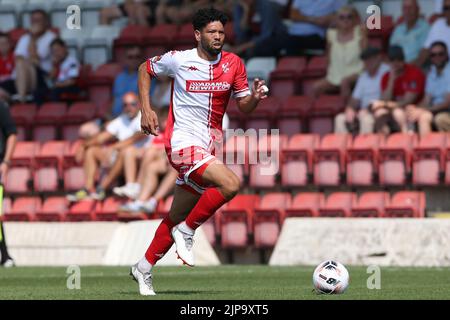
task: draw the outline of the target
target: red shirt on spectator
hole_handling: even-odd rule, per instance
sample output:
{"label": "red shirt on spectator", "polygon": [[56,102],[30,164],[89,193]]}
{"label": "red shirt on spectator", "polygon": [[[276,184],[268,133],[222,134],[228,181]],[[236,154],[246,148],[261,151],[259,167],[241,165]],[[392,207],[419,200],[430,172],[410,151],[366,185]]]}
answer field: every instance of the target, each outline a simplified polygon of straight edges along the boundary
{"label": "red shirt on spectator", "polygon": [[4,81],[12,78],[12,74],[15,66],[14,56],[13,52],[10,52],[6,57],[0,56],[0,81]]}
{"label": "red shirt on spectator", "polygon": [[[414,104],[421,100],[424,93],[425,83],[425,76],[419,67],[409,64],[405,64],[404,71],[401,75],[397,77],[394,83],[393,96],[393,100],[396,101],[401,100],[405,94],[410,92],[419,94],[418,95]],[[386,72],[383,76],[381,81],[381,85],[382,91],[385,91],[387,87],[390,75],[390,72]]]}

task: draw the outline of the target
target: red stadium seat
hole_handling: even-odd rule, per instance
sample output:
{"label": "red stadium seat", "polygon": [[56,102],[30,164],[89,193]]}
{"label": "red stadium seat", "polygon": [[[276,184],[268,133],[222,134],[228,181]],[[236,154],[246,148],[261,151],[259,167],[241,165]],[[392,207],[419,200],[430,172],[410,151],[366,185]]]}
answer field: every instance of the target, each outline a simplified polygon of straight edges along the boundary
{"label": "red stadium seat", "polygon": [[300,91],[300,89],[298,85],[300,76],[306,66],[306,59],[303,57],[282,57],[279,61],[277,66],[275,70],[271,72],[270,77],[270,95],[276,97],[283,101],[287,99],[290,96],[294,95]]}
{"label": "red stadium seat", "polygon": [[37,112],[37,106],[34,104],[31,103],[27,104],[15,104],[10,108],[10,112],[12,117],[13,118],[16,125],[29,126],[33,125]]}
{"label": "red stadium seat", "polygon": [[32,169],[25,167],[13,167],[8,170],[6,178],[5,190],[10,193],[25,193],[31,191],[32,179]]}
{"label": "red stadium seat", "polygon": [[283,186],[294,187],[307,185],[310,177],[312,176],[313,164],[313,151],[318,145],[320,136],[312,134],[296,134],[290,138],[287,146],[282,149],[281,183]]}
{"label": "red stadium seat", "polygon": [[183,50],[182,48],[186,47],[187,48],[192,48],[196,47],[196,45],[192,23],[187,23],[180,26],[176,37],[176,41],[173,43],[175,48],[175,50]]}
{"label": "red stadium seat", "polygon": [[113,46],[113,52],[114,60],[123,65],[126,60],[126,48],[131,45],[137,45],[142,46],[144,36],[152,30],[148,26],[134,25],[126,25],[122,30],[120,34],[119,38],[114,39]]}
{"label": "red stadium seat", "polygon": [[356,201],[356,195],[351,192],[336,192],[331,194],[327,197],[325,202],[323,206],[319,210],[319,216],[324,217],[351,217],[351,208],[355,205]]}
{"label": "red stadium seat", "polygon": [[315,56],[309,60],[307,65],[302,74],[301,81],[302,90],[302,94],[307,95],[311,95],[312,91],[312,87],[314,83],[319,79],[325,76],[328,64],[328,60],[326,56]]}
{"label": "red stadium seat", "polygon": [[285,215],[284,210],[290,207],[291,203],[291,195],[288,193],[268,193],[262,197],[259,205],[255,208],[253,217],[254,235],[254,239],[255,247],[260,248],[273,248],[276,244]]}
{"label": "red stadium seat", "polygon": [[39,109],[34,119],[34,124],[45,125],[54,125],[60,122],[66,113],[68,108],[66,103],[62,102],[47,102],[42,105]]}
{"label": "red stadium seat", "polygon": [[441,175],[443,174],[445,165],[445,152],[447,141],[447,133],[430,133],[422,138],[421,136],[419,143],[413,150],[412,173],[412,182],[416,185],[439,185]]}
{"label": "red stadium seat", "polygon": [[346,134],[328,134],[323,137],[318,148],[315,149],[314,154],[314,185],[338,186],[341,182],[341,177],[344,173],[345,167],[346,149],[351,146],[351,137]]}
{"label": "red stadium seat", "polygon": [[238,177],[240,181],[244,181],[246,176],[249,172],[248,159],[248,137],[241,135],[233,135],[226,141],[223,155],[226,162],[228,168],[232,170]]}
{"label": "red stadium seat", "polygon": [[31,221],[35,220],[35,213],[40,210],[41,204],[41,199],[38,197],[22,197],[16,199],[12,205],[11,209],[8,214],[6,212],[4,217],[5,221]]}
{"label": "red stadium seat", "polygon": [[389,203],[389,197],[390,199],[389,193],[385,192],[365,192],[358,198],[357,202],[353,205],[351,213],[352,217],[384,217],[384,212],[385,208]]}
{"label": "red stadium seat", "polygon": [[100,202],[98,203],[94,200],[89,199],[74,203],[69,209],[66,215],[66,219],[69,221],[94,221],[96,217],[95,213],[98,209]]}
{"label": "red stadium seat", "polygon": [[381,185],[403,185],[406,183],[407,179],[411,172],[412,149],[417,144],[417,136],[415,135],[399,133],[393,133],[380,145],[379,152],[379,179]]}
{"label": "red stadium seat", "polygon": [[96,220],[101,221],[118,221],[119,219],[119,208],[126,200],[113,197],[107,197],[103,202],[101,206],[97,206],[95,213],[96,217]]}
{"label": "red stadium seat", "polygon": [[43,144],[38,155],[36,157],[36,167],[34,175],[34,186],[35,190],[40,192],[57,191],[59,186],[59,181],[62,176],[62,166],[64,153],[68,143],[64,141],[50,141]]}
{"label": "red stadium seat", "polygon": [[26,141],[22,142],[17,142],[11,159],[11,163],[13,167],[20,166],[25,166],[29,167],[34,166],[35,157],[39,151],[40,145],[38,142],[31,142]]}
{"label": "red stadium seat", "polygon": [[38,141],[42,143],[53,140],[57,140],[57,127],[53,125],[40,125],[33,128],[32,140],[34,141]]}
{"label": "red stadium seat", "polygon": [[123,66],[118,63],[108,63],[99,66],[94,72],[90,74],[88,81],[88,91],[90,100],[96,103],[97,107],[105,103],[109,102],[112,98],[112,88],[114,80],[119,73],[123,70]]}
{"label": "red stadium seat", "polygon": [[79,134],[80,124],[77,124],[73,125],[64,125],[62,128],[62,136],[63,140],[69,141],[73,142],[80,138]]}
{"label": "red stadium seat", "polygon": [[80,124],[93,119],[96,113],[96,104],[89,102],[75,102],[69,109],[67,113],[63,118],[64,124]]}
{"label": "red stadium seat", "polygon": [[352,185],[361,185],[367,186],[371,185],[375,182],[375,178],[378,171],[378,148],[383,138],[381,135],[373,134],[365,134],[363,135],[359,135],[354,138],[352,145],[347,151],[347,184]]}
{"label": "red stadium seat", "polygon": [[319,217],[319,209],[323,202],[324,201],[322,193],[312,192],[302,192],[304,193],[299,193],[292,198],[291,206],[285,209],[285,218],[292,217]]}
{"label": "red stadium seat", "polygon": [[278,113],[281,106],[280,102],[277,98],[273,97],[269,97],[260,101],[257,108],[251,113],[245,116],[245,128],[247,129],[251,128],[257,130],[261,129],[265,129],[269,130],[275,126],[273,126],[275,117]]}
{"label": "red stadium seat", "polygon": [[368,35],[369,41],[374,40],[372,39],[377,39],[382,46],[381,49],[383,49],[388,45],[389,39],[390,36],[394,28],[394,21],[392,16],[389,16],[385,15],[381,17],[380,26],[382,27],[379,29],[369,29],[368,31]]}
{"label": "red stadium seat", "polygon": [[[2,209],[3,210],[2,213],[5,214],[6,214],[10,212],[12,207],[12,202],[11,198],[7,197],[5,197],[3,198]],[[0,222],[1,220],[1,215],[0,217]]]}
{"label": "red stadium seat", "polygon": [[65,217],[68,207],[68,200],[64,197],[58,196],[54,196],[46,199],[43,204],[41,209],[36,212],[36,217],[38,221],[64,221]]}
{"label": "red stadium seat", "polygon": [[256,188],[271,188],[275,186],[279,172],[281,163],[281,151],[287,144],[288,139],[286,135],[264,135],[259,137],[257,145],[251,144],[249,147],[249,154],[258,155],[258,159],[257,163],[250,166],[249,179],[249,186]]}
{"label": "red stadium seat", "polygon": [[144,55],[147,59],[150,58],[157,56],[162,56],[165,52],[166,54],[166,47],[164,46],[158,46],[151,45],[144,47]]}
{"label": "red stadium seat", "polygon": [[80,139],[70,144],[66,144],[63,161],[63,171],[64,191],[73,191],[81,189],[84,185],[85,180],[84,175],[84,170],[81,164],[77,163],[75,159],[75,155],[82,142]]}
{"label": "red stadium seat", "polygon": [[391,198],[390,203],[385,209],[385,217],[390,217],[397,218],[401,217],[412,218],[424,218],[425,216],[426,202],[425,193],[416,191],[401,191],[394,194]]}
{"label": "red stadium seat", "polygon": [[334,123],[334,119],[336,115],[340,112],[344,110],[345,100],[339,95],[323,95],[314,101],[314,102],[312,107],[308,113],[309,128],[308,132],[313,133],[318,133],[322,135],[333,132]]}
{"label": "red stadium seat", "polygon": [[174,24],[162,24],[154,26],[150,31],[151,32],[146,33],[143,38],[143,46],[162,46],[167,48],[171,46],[173,42],[177,41],[177,31],[178,27]]}
{"label": "red stadium seat", "polygon": [[253,213],[253,208],[259,204],[259,196],[257,195],[238,194],[228,203],[226,208],[222,210],[220,218],[221,236],[221,243],[223,248],[241,248],[246,247],[249,241],[248,238],[252,231]]}
{"label": "red stadium seat", "polygon": [[230,123],[229,127],[233,129],[243,128],[245,127],[244,118],[244,113],[240,111],[237,105],[237,103],[235,99],[230,99],[227,107],[226,112],[229,118]]}
{"label": "red stadium seat", "polygon": [[305,96],[289,96],[285,101],[281,107],[280,111],[278,115],[277,126],[280,130],[280,134],[286,134],[290,136],[304,131],[306,123],[305,119],[313,104],[312,98]]}

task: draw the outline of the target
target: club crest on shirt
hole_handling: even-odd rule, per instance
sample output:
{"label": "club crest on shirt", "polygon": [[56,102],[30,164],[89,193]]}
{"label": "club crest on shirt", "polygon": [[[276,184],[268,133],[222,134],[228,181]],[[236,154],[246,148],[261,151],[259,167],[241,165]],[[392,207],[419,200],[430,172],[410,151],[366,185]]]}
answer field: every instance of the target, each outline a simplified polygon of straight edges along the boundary
{"label": "club crest on shirt", "polygon": [[228,72],[230,68],[229,67],[229,62],[225,62],[227,63],[223,63],[222,66],[223,72],[226,73]]}

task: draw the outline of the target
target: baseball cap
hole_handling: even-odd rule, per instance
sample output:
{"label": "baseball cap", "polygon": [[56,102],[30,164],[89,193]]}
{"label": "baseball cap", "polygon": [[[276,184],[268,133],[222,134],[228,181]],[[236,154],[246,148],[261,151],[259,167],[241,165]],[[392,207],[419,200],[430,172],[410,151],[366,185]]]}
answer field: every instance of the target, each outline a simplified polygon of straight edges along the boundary
{"label": "baseball cap", "polygon": [[395,45],[394,46],[390,46],[388,50],[388,56],[389,60],[399,60],[404,61],[405,58],[404,53],[402,47]]}

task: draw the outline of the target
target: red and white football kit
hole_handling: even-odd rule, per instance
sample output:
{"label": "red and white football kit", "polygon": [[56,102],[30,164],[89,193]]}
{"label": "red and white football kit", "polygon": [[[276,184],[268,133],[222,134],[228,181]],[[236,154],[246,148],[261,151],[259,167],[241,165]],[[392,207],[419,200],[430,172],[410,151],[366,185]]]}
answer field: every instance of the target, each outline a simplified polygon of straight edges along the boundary
{"label": "red and white football kit", "polygon": [[201,179],[201,175],[209,164],[215,160],[214,151],[214,142],[221,139],[222,131],[222,119],[231,94],[236,98],[250,95],[245,67],[241,59],[232,53],[222,51],[215,61],[208,61],[198,56],[197,48],[184,51],[172,51],[160,56],[153,57],[147,60],[147,72],[153,77],[164,75],[172,78],[171,103],[165,133],[165,147],[170,163],[179,173],[176,183],[187,190],[202,194],[207,186]]}

